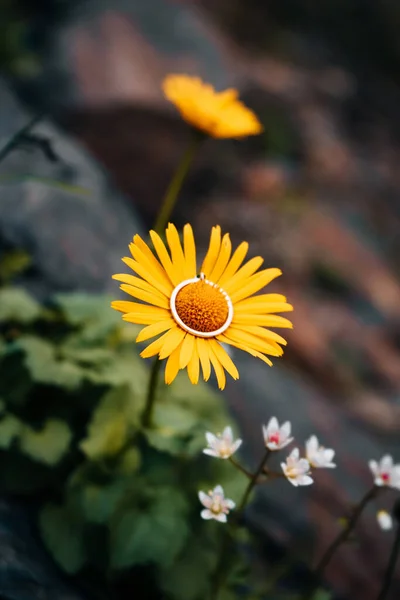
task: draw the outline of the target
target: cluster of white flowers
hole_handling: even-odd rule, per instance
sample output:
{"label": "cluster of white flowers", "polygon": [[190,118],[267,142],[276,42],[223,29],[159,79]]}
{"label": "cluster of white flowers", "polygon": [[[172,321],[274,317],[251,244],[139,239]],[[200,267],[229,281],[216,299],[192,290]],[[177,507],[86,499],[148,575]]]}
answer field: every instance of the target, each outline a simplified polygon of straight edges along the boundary
{"label": "cluster of white flowers", "polygon": [[[306,441],[305,448],[306,457],[301,457],[299,448],[294,448],[281,466],[284,475],[293,486],[304,486],[312,484],[311,468],[332,468],[336,466],[332,461],[335,453],[333,449],[327,449],[320,445],[316,436],[312,436]],[[225,497],[222,486],[218,486],[207,494],[199,491],[199,499],[205,508],[200,515],[205,519],[214,519],[226,523],[228,513],[235,505],[233,501]],[[203,450],[204,454],[221,459],[230,459],[242,444],[242,439],[235,439],[231,427],[227,426],[222,432],[215,435],[209,432],[206,433],[207,447]],[[272,417],[267,425],[263,425],[262,429],[265,447],[271,451],[279,451],[289,445],[294,439],[291,435],[291,424],[287,421],[280,426],[276,417]]]}
{"label": "cluster of white flowers", "polygon": [[[294,486],[307,486],[313,484],[312,470],[323,468],[336,468],[334,461],[335,450],[321,446],[317,438],[314,434],[305,441],[305,456],[301,456],[299,448],[295,447],[280,465],[284,476]],[[200,513],[203,519],[214,519],[226,523],[229,512],[235,507],[235,503],[230,499],[225,497],[224,492],[220,485],[207,493],[199,492],[199,498],[205,509]],[[204,454],[221,459],[230,459],[242,444],[242,439],[235,439],[232,428],[228,426],[222,432],[216,435],[206,432],[207,447],[203,450]],[[369,466],[374,478],[374,485],[380,487],[390,487],[400,490],[400,464],[394,464],[393,459],[390,455],[386,455],[378,462],[371,459]],[[262,430],[265,447],[272,452],[280,451],[295,440],[291,435],[291,423],[287,421],[280,426],[276,417],[272,417],[267,425],[262,425]],[[383,509],[377,512],[377,521],[382,530],[390,530],[393,526],[393,521],[391,515]]]}

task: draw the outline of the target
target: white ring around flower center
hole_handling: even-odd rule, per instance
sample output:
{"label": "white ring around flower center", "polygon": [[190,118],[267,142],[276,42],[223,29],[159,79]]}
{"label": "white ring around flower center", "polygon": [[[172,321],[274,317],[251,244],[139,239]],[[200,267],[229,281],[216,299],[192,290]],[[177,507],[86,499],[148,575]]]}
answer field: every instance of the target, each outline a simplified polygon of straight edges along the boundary
{"label": "white ring around flower center", "polygon": [[[215,337],[223,333],[230,326],[233,319],[233,315],[234,313],[232,301],[226,292],[216,284],[206,279],[203,273],[199,276],[191,279],[185,280],[176,286],[171,295],[170,300],[170,307],[173,317],[181,328],[195,336],[207,338]],[[200,280],[209,285],[218,289],[218,291],[222,294],[226,301],[228,309],[228,315],[224,324],[217,330],[210,332],[203,332],[193,329],[184,323],[177,312],[175,302],[176,302],[176,298],[180,290],[190,284],[199,282]]]}

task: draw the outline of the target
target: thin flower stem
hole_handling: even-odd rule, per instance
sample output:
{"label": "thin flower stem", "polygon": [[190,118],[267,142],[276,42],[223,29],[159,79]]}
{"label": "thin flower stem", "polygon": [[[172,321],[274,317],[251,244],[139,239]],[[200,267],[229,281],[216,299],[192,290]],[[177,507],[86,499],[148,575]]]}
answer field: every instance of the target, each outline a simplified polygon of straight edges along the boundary
{"label": "thin flower stem", "polygon": [[[166,192],[153,229],[160,235],[162,235],[174,209],[178,196],[200,143],[204,138],[198,134],[193,133],[192,140],[184,154],[168,187]],[[156,397],[157,383],[161,365],[161,361],[156,357],[153,362],[150,375],[145,406],[141,419],[144,427],[150,427],[152,423],[153,414]]]}
{"label": "thin flower stem", "polygon": [[308,589],[302,597],[302,600],[309,600],[311,599],[316,588],[319,584],[325,569],[340,546],[347,540],[354,529],[364,509],[367,505],[376,495],[379,489],[375,484],[364,496],[354,509],[354,510],[346,525],[325,552],[318,563],[314,571],[313,581]]}
{"label": "thin flower stem", "polygon": [[251,493],[256,484],[271,453],[270,449],[267,449],[257,469],[254,474],[252,474],[241,501],[235,513],[231,523],[231,527],[226,529],[223,537],[219,559],[215,571],[211,593],[211,600],[217,600],[221,588],[228,574],[230,553],[229,548],[233,533],[240,521]]}
{"label": "thin flower stem", "polygon": [[32,118],[29,122],[16,132],[0,150],[0,162],[4,160],[8,155],[24,138],[37,123],[43,118],[42,113]]}
{"label": "thin flower stem", "polygon": [[240,471],[244,474],[250,479],[254,478],[253,477],[253,474],[244,467],[231,456],[228,460],[236,469]]}
{"label": "thin flower stem", "polygon": [[387,568],[385,573],[383,582],[382,587],[377,600],[386,600],[389,592],[393,577],[396,565],[400,550],[400,523],[397,524],[395,538],[392,547]]}
{"label": "thin flower stem", "polygon": [[267,449],[257,469],[252,478],[249,482],[247,487],[244,493],[241,503],[240,503],[236,513],[236,517],[235,522],[239,521],[245,508],[248,501],[250,495],[253,489],[257,483],[257,481],[262,473],[266,463],[270,456],[271,450]]}
{"label": "thin flower stem", "polygon": [[185,152],[169,185],[165,195],[153,229],[161,235],[167,225],[176,203],[178,196],[198,148],[203,138],[194,132],[191,142]]}

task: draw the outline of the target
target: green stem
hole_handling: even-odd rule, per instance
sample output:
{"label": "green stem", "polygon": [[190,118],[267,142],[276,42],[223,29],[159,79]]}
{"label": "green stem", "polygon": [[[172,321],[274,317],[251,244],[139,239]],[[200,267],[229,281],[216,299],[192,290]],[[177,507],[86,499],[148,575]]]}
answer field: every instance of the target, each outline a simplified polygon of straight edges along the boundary
{"label": "green stem", "polygon": [[211,592],[211,600],[217,600],[221,588],[228,574],[230,552],[229,551],[233,541],[232,535],[236,527],[238,526],[251,493],[257,482],[271,453],[270,449],[267,449],[257,469],[254,474],[250,474],[250,480],[246,488],[241,501],[232,520],[231,529],[227,528],[222,542],[220,555],[215,572],[213,584]]}
{"label": "green stem", "polygon": [[267,449],[256,471],[253,476],[250,480],[245,491],[241,502],[237,510],[236,517],[235,521],[238,522],[240,519],[248,501],[249,497],[259,478],[262,473],[266,463],[271,454],[271,450]]}
{"label": "green stem", "polygon": [[396,535],[392,547],[387,568],[385,574],[381,590],[377,599],[378,600],[386,600],[387,596],[389,592],[395,569],[398,557],[400,550],[400,524],[397,524]]}
{"label": "green stem", "polygon": [[254,478],[253,477],[253,474],[244,467],[231,456],[228,460],[234,467],[245,475],[250,479]]}
{"label": "green stem", "polygon": [[169,221],[171,215],[174,209],[178,196],[193,160],[196,152],[203,138],[198,135],[194,134],[193,135],[191,142],[185,152],[171,181],[165,195],[153,229],[161,235]]}
{"label": "green stem", "polygon": [[[191,142],[184,154],[170,183],[165,194],[163,201],[154,226],[154,230],[160,235],[162,235],[173,211],[180,191],[184,181],[188,173],[196,152],[203,138],[194,133]],[[161,362],[157,356],[153,362],[151,370],[147,393],[145,407],[141,419],[144,427],[150,427],[152,423],[156,394],[158,378],[160,372]]]}
{"label": "green stem", "polygon": [[8,155],[23,139],[27,134],[43,117],[43,115],[38,115],[33,117],[30,121],[14,134],[11,138],[0,150],[0,162],[4,160]]}
{"label": "green stem", "polygon": [[364,496],[356,506],[346,525],[325,552],[318,563],[314,571],[313,581],[302,597],[302,600],[309,600],[311,599],[316,588],[320,583],[324,570],[330,562],[339,547],[347,540],[354,529],[364,509],[367,505],[376,495],[379,489],[377,486],[373,486]]}

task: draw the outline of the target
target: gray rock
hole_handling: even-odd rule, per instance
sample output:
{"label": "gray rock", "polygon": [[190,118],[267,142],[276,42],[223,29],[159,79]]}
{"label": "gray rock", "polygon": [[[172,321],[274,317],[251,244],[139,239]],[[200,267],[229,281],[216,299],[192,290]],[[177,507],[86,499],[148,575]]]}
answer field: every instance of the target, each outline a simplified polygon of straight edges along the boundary
{"label": "gray rock", "polygon": [[29,513],[25,506],[0,498],[0,596],[2,600],[87,600],[81,593],[73,589],[53,563],[49,556],[38,541]]}
{"label": "gray rock", "polygon": [[[32,266],[21,279],[20,283],[40,297],[56,291],[80,290],[92,292],[116,290],[110,276],[120,268],[120,259],[126,252],[127,244],[133,235],[141,229],[134,211],[114,188],[101,168],[74,142],[44,119],[31,129],[30,134],[48,141],[56,159],[51,160],[39,145],[19,146],[12,150],[0,164],[0,253],[15,249],[27,251],[32,259]],[[0,151],[19,129],[31,121],[32,117],[19,105],[4,82],[0,80]]]}

